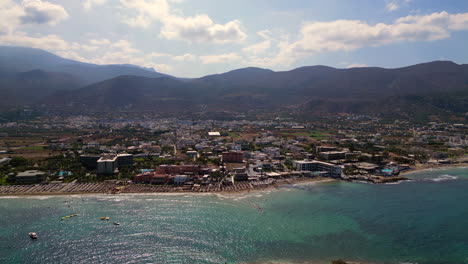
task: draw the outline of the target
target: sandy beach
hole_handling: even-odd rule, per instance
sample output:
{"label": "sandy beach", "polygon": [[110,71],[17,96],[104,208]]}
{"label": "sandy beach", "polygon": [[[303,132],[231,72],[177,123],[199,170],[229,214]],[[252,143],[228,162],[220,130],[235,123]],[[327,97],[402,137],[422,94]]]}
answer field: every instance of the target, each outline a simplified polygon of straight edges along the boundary
{"label": "sandy beach", "polygon": [[[277,188],[284,185],[318,182],[323,182],[336,181],[336,179],[317,177],[313,178],[293,178],[274,180],[255,182],[240,182],[230,185],[191,186],[158,185],[138,184],[134,184],[120,185],[112,183],[71,183],[49,184],[23,185],[18,185],[0,186],[0,196],[11,196],[56,195],[99,194],[135,194],[158,193],[244,193],[259,190],[265,190]],[[400,176],[404,176],[409,174],[426,170],[455,167],[468,167],[468,163],[459,163],[455,164],[440,164],[436,165],[430,164],[417,164],[410,169],[401,173]]]}
{"label": "sandy beach", "polygon": [[448,164],[436,164],[438,165],[430,164],[417,164],[408,170],[404,171],[400,173],[400,176],[403,176],[417,172],[423,171],[426,170],[439,169],[443,168],[460,167],[468,167],[468,163],[466,162],[462,162],[464,163]]}
{"label": "sandy beach", "polygon": [[317,177],[315,178],[298,178],[284,179],[272,181],[256,182],[241,182],[231,185],[222,185],[191,187],[190,188],[170,185],[155,185],[137,184],[119,185],[111,183],[72,183],[25,185],[20,185],[0,186],[0,196],[22,196],[45,195],[66,195],[99,194],[135,194],[158,193],[244,193],[252,191],[273,189],[285,185],[318,182],[323,182],[334,181],[334,179]]}

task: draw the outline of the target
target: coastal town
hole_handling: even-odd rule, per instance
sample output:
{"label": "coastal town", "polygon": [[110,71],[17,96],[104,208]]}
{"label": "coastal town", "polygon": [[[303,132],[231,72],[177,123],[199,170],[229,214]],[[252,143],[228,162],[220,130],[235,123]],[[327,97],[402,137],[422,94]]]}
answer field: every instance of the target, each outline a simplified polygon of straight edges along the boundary
{"label": "coastal town", "polygon": [[423,124],[416,124],[401,120],[388,121],[379,116],[363,115],[333,115],[310,121],[299,122],[291,118],[276,118],[257,120],[246,120],[244,115],[231,120],[187,120],[172,118],[135,117],[57,116],[43,117],[0,124],[0,195],[27,194],[110,193],[193,192],[234,192],[268,188],[305,181],[334,180],[356,181],[374,183],[387,183],[405,180],[404,173],[416,169],[448,165],[455,166],[468,162],[468,126],[463,123],[428,122]]}

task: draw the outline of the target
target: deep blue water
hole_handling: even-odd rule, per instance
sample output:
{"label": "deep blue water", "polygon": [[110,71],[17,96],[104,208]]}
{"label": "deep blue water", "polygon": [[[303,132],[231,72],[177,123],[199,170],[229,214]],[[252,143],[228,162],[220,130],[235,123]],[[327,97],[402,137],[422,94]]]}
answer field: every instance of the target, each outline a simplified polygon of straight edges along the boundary
{"label": "deep blue water", "polygon": [[[0,263],[226,263],[298,262],[327,263],[331,260],[339,258],[387,263],[468,263],[468,168],[451,168],[447,169],[418,172],[410,175],[413,181],[387,185],[374,185],[358,183],[336,182],[288,186],[269,191],[230,195],[188,195],[112,195],[41,197],[0,197]],[[30,240],[27,234],[32,231],[37,232],[40,237],[37,241]],[[79,216],[62,221],[59,217],[77,212]],[[98,220],[103,216],[110,216],[110,221]],[[113,225],[114,220],[120,222],[120,226]]]}

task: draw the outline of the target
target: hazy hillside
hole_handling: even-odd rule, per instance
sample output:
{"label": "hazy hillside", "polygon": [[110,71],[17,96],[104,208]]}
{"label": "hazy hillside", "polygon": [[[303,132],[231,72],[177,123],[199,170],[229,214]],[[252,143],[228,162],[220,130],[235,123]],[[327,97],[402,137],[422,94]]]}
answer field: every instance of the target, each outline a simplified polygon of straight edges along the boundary
{"label": "hazy hillside", "polygon": [[20,47],[0,46],[0,72],[7,73],[13,73],[29,71],[39,69],[44,71],[61,72],[71,74],[82,81],[86,84],[90,84],[113,78],[122,75],[129,75],[149,77],[154,78],[168,76],[157,72],[153,70],[133,65],[98,65],[80,62],[62,58],[51,53],[38,49]]}
{"label": "hazy hillside", "polygon": [[0,77],[0,100],[3,108],[16,105],[28,105],[35,102],[37,100],[51,95],[58,91],[62,91],[78,89],[84,85],[83,81],[68,73],[46,72],[39,70],[32,70],[32,71],[8,74]]}
{"label": "hazy hillside", "polygon": [[52,102],[64,102],[55,106],[67,108],[68,109],[88,109],[100,111],[125,110],[143,110],[178,111],[195,103],[194,101],[197,94],[193,90],[188,83],[172,78],[167,77],[161,78],[151,78],[131,76],[120,76],[113,79],[91,85],[81,89],[68,92],[64,91],[47,98],[41,102],[54,107]]}

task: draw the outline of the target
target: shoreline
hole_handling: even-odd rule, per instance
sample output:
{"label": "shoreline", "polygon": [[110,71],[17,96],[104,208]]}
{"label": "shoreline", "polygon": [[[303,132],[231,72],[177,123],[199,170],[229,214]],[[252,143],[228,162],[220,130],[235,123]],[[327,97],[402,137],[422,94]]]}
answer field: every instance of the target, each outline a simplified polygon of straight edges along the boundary
{"label": "shoreline", "polygon": [[[18,185],[0,186],[0,197],[6,197],[10,196],[14,197],[61,196],[86,195],[122,195],[169,194],[229,194],[242,194],[259,191],[264,191],[277,189],[283,186],[291,185],[315,183],[322,183],[340,181],[340,179],[317,177],[313,178],[291,178],[272,181],[268,183],[254,184],[247,182],[242,182],[233,185],[214,187],[195,188],[185,189],[182,187],[140,184],[120,185],[109,183],[70,183],[38,185]],[[400,178],[410,174],[420,172],[427,170],[464,167],[468,167],[468,163],[458,163],[456,164],[440,164],[436,165],[424,164],[419,164],[407,170],[400,173]],[[96,189],[90,190],[67,191],[67,186],[72,188],[82,186],[86,187],[90,185]],[[54,191],[34,191],[35,188],[42,188],[58,189]],[[343,181],[354,182],[354,180],[348,180],[342,179]]]}
{"label": "shoreline", "polygon": [[437,169],[452,168],[464,167],[468,167],[468,162],[462,162],[464,163],[446,164],[439,164],[435,165],[429,164],[420,164],[416,165],[413,167],[400,173],[400,176],[404,176],[410,174],[424,171],[429,170]]}
{"label": "shoreline", "polygon": [[[261,185],[244,184],[238,187],[237,189],[235,185],[229,186],[222,186],[218,189],[207,190],[199,189],[187,189],[185,190],[180,187],[170,186],[147,185],[139,184],[134,184],[123,186],[106,183],[94,183],[93,186],[103,189],[100,191],[78,191],[74,192],[60,191],[34,191],[28,192],[27,189],[32,189],[36,187],[50,187],[50,185],[22,185],[0,186],[0,197],[16,196],[21,197],[34,196],[62,196],[85,195],[132,195],[139,194],[143,195],[148,194],[182,194],[186,195],[191,194],[241,194],[259,191],[264,191],[276,189],[282,186],[313,183],[321,183],[337,181],[336,179],[328,178],[320,178],[308,178],[286,179],[269,184]],[[85,183],[73,184],[58,184],[51,187],[61,187],[62,190],[70,185],[87,185]],[[115,191],[116,187],[126,187],[119,191]],[[26,190],[15,191],[14,188],[22,188]]]}

